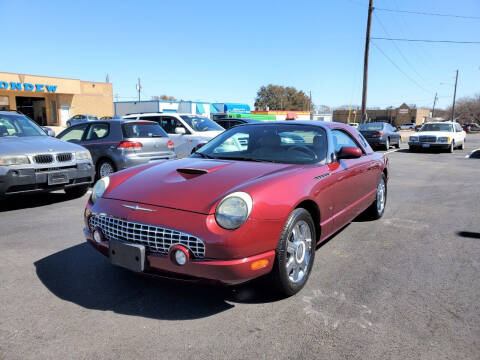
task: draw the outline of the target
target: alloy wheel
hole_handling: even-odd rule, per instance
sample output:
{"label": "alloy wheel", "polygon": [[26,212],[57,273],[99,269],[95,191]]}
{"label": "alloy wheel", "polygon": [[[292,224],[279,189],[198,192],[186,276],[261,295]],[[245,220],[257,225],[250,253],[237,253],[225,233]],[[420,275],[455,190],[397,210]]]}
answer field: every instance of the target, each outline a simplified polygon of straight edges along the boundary
{"label": "alloy wheel", "polygon": [[286,250],[286,269],[289,280],[293,283],[301,282],[308,272],[311,254],[312,238],[310,227],[304,220],[300,220],[294,226],[288,238]]}
{"label": "alloy wheel", "polygon": [[105,162],[103,163],[102,163],[99,169],[100,177],[101,178],[111,175],[114,171],[113,167],[109,162]]}
{"label": "alloy wheel", "polygon": [[385,206],[385,200],[386,192],[385,183],[383,177],[382,177],[377,187],[377,210],[380,215],[383,211]]}

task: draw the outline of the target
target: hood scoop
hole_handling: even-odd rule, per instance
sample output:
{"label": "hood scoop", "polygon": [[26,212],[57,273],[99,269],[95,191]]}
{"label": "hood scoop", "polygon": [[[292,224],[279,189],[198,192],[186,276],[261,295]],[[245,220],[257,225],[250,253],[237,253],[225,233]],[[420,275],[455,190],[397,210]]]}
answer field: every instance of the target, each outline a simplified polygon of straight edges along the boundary
{"label": "hood scoop", "polygon": [[203,169],[191,168],[180,168],[176,171],[182,174],[191,175],[202,175],[208,173],[208,170]]}

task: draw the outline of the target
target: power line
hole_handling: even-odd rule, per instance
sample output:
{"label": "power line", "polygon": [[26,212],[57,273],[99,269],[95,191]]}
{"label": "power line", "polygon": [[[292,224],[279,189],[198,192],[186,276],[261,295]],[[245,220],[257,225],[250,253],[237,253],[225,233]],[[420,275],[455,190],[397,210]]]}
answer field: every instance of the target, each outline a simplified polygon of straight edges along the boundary
{"label": "power line", "polygon": [[420,39],[415,39],[395,38],[375,37],[370,38],[373,39],[378,40],[399,41],[416,42],[437,43],[443,43],[464,44],[480,44],[480,41],[464,41],[444,40],[440,40]]}
{"label": "power line", "polygon": [[[393,44],[405,62],[415,73],[422,81],[427,82],[422,76],[415,68],[411,63],[406,57],[401,50],[395,41],[393,41]],[[376,19],[383,29],[387,36],[391,36],[382,22],[378,16],[374,13]]]}
{"label": "power line", "polygon": [[432,16],[447,17],[470,19],[480,20],[480,17],[472,16],[456,15],[448,14],[432,13],[419,11],[399,10],[400,9],[394,10],[396,9],[381,8],[375,7],[375,10],[381,11],[394,12],[404,13],[420,15]]}
{"label": "power line", "polygon": [[422,86],[415,80],[402,70],[386,53],[374,42],[372,42],[372,43],[397,69],[398,70],[408,79],[418,87],[424,91],[428,93],[430,93],[432,92],[428,90]]}

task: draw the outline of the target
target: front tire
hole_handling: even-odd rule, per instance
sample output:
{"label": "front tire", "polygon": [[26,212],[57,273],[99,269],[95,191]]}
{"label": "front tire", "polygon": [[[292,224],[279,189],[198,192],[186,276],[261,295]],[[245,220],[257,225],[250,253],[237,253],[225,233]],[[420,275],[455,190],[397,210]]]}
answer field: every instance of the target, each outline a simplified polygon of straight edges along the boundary
{"label": "front tire", "polygon": [[385,150],[386,150],[388,151],[390,147],[390,143],[389,138],[386,138],[385,145]]}
{"label": "front tire", "polygon": [[87,192],[89,188],[89,185],[80,185],[82,186],[77,186],[69,188],[65,188],[64,190],[67,195],[73,198],[78,198],[84,196]]}
{"label": "front tire", "polygon": [[448,150],[449,153],[453,153],[455,148],[455,144],[453,140]]}
{"label": "front tire", "polygon": [[375,201],[365,210],[364,215],[368,220],[375,220],[379,219],[383,216],[386,204],[387,196],[387,183],[385,174],[382,173],[382,175],[377,186],[377,191]]}
{"label": "front tire", "polygon": [[303,208],[296,208],[290,215],[286,222],[280,237],[276,250],[275,263],[271,274],[273,278],[274,285],[281,294],[288,297],[293,295],[300,291],[306,283],[310,274],[314,262],[316,245],[316,235],[314,223],[309,212]]}

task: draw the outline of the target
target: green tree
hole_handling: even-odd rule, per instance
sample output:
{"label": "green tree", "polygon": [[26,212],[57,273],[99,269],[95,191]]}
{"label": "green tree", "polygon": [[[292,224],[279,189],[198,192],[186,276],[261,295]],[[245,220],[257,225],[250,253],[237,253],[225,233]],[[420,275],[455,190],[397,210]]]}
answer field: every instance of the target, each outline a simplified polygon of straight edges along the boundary
{"label": "green tree", "polygon": [[286,110],[309,111],[314,111],[314,106],[304,91],[298,90],[294,87],[286,87],[278,85],[269,84],[268,86],[263,86],[257,91],[257,95],[255,101],[255,108],[265,110],[268,108],[270,110]]}

